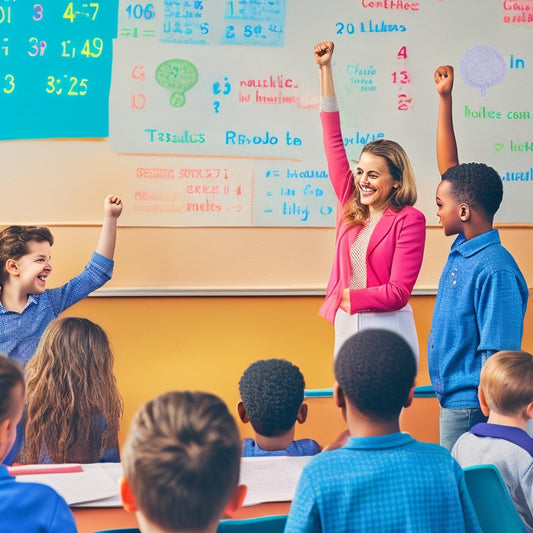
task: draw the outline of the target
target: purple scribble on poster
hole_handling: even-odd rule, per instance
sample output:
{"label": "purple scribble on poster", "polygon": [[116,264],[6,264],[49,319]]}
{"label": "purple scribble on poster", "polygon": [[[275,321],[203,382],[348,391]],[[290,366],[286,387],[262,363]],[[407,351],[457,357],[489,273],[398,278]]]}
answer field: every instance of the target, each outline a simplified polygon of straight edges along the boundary
{"label": "purple scribble on poster", "polygon": [[482,45],[478,45],[469,49],[464,55],[461,60],[460,68],[462,77],[468,85],[481,88],[481,96],[485,96],[489,87],[496,85],[504,79],[506,71],[506,65],[504,60],[500,53],[495,49],[489,46]]}

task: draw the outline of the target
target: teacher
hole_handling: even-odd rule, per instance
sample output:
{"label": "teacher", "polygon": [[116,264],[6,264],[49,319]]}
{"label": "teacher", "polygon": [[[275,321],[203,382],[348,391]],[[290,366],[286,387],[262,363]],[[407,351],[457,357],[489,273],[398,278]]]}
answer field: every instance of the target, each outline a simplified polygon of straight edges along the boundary
{"label": "teacher", "polygon": [[353,173],[347,157],[343,140],[331,66],[334,42],[328,41],[315,44],[314,56],[320,71],[320,115],[322,123],[324,145],[330,179],[337,198],[336,235],[336,251],[325,299],[319,314],[335,325],[335,356],[346,339],[361,329],[381,328],[395,331],[404,337],[413,349],[417,360],[419,352],[417,334],[412,310],[408,302],[421,267],[425,240],[425,216],[413,206],[417,197],[414,175],[407,155],[396,142],[384,138],[365,144]]}

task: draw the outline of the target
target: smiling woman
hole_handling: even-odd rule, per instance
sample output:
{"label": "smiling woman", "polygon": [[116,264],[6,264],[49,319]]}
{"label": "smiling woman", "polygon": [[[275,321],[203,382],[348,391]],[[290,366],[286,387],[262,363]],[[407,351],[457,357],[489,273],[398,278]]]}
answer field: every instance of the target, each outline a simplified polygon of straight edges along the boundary
{"label": "smiling woman", "polygon": [[331,182],[338,200],[336,250],[326,295],[320,314],[335,325],[335,356],[346,339],[361,329],[374,327],[394,330],[406,338],[418,359],[419,348],[413,314],[408,302],[421,267],[425,240],[425,218],[421,212],[412,207],[417,198],[415,180],[409,160],[401,146],[389,139],[377,139],[364,146],[354,176],[347,158],[343,141],[331,67],[334,45],[331,41],[315,44],[314,57],[320,70],[321,112],[324,144]]}

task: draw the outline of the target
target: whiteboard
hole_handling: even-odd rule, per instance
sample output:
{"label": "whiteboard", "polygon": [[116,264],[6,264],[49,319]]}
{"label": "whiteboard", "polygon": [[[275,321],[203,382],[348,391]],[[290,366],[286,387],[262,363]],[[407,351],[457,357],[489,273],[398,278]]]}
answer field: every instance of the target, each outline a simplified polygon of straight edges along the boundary
{"label": "whiteboard", "polygon": [[[533,222],[530,207],[533,157],[531,85],[533,9],[529,1],[439,0],[412,2],[401,0],[329,0],[327,5],[316,0],[230,1],[205,0],[157,2],[118,2],[116,30],[101,37],[106,51],[112,48],[112,60],[101,67],[110,69],[108,135],[95,140],[93,133],[76,132],[77,141],[61,139],[63,131],[54,131],[55,140],[41,140],[28,122],[23,137],[0,142],[0,157],[3,163],[0,196],[24,198],[24,210],[18,202],[2,202],[1,223],[93,224],[101,220],[101,198],[111,192],[122,196],[127,207],[120,221],[123,226],[332,227],[335,203],[327,178],[318,113],[318,71],[312,55],[313,43],[322,40],[335,40],[334,73],[345,141],[350,159],[356,160],[364,143],[382,135],[402,143],[413,163],[419,192],[418,207],[425,213],[429,224],[435,223],[434,192],[439,179],[435,158],[435,135],[438,98],[431,79],[436,65],[455,65],[454,117],[461,161],[482,161],[495,167],[504,180],[504,200],[496,221],[516,223]],[[0,93],[2,109],[10,106],[7,81],[3,75]],[[18,9],[22,2],[0,0],[1,9]],[[31,65],[39,73],[39,61],[55,51],[51,46]],[[78,126],[84,122],[73,111],[69,119]],[[15,128],[13,116],[2,124],[3,129]],[[58,17],[73,3],[54,1],[61,6]],[[97,29],[86,34],[94,46]],[[0,30],[8,24],[0,12]],[[12,18],[9,28],[25,20]]]}

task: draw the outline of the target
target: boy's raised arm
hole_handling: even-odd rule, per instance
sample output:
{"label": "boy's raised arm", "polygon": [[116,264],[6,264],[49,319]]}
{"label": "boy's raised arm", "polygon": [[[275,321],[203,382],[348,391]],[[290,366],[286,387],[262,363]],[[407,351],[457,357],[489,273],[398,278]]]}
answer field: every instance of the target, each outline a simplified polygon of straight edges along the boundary
{"label": "boy's raised arm", "polygon": [[121,199],[112,195],[106,196],[104,207],[104,219],[99,240],[96,248],[96,252],[103,256],[113,259],[116,241],[117,220],[122,212],[123,206]]}
{"label": "boy's raised arm", "polygon": [[440,174],[443,175],[449,168],[459,164],[456,140],[453,127],[452,108],[452,92],[454,77],[454,70],[452,66],[439,66],[434,73],[434,79],[439,97],[439,106],[437,132],[437,161]]}

